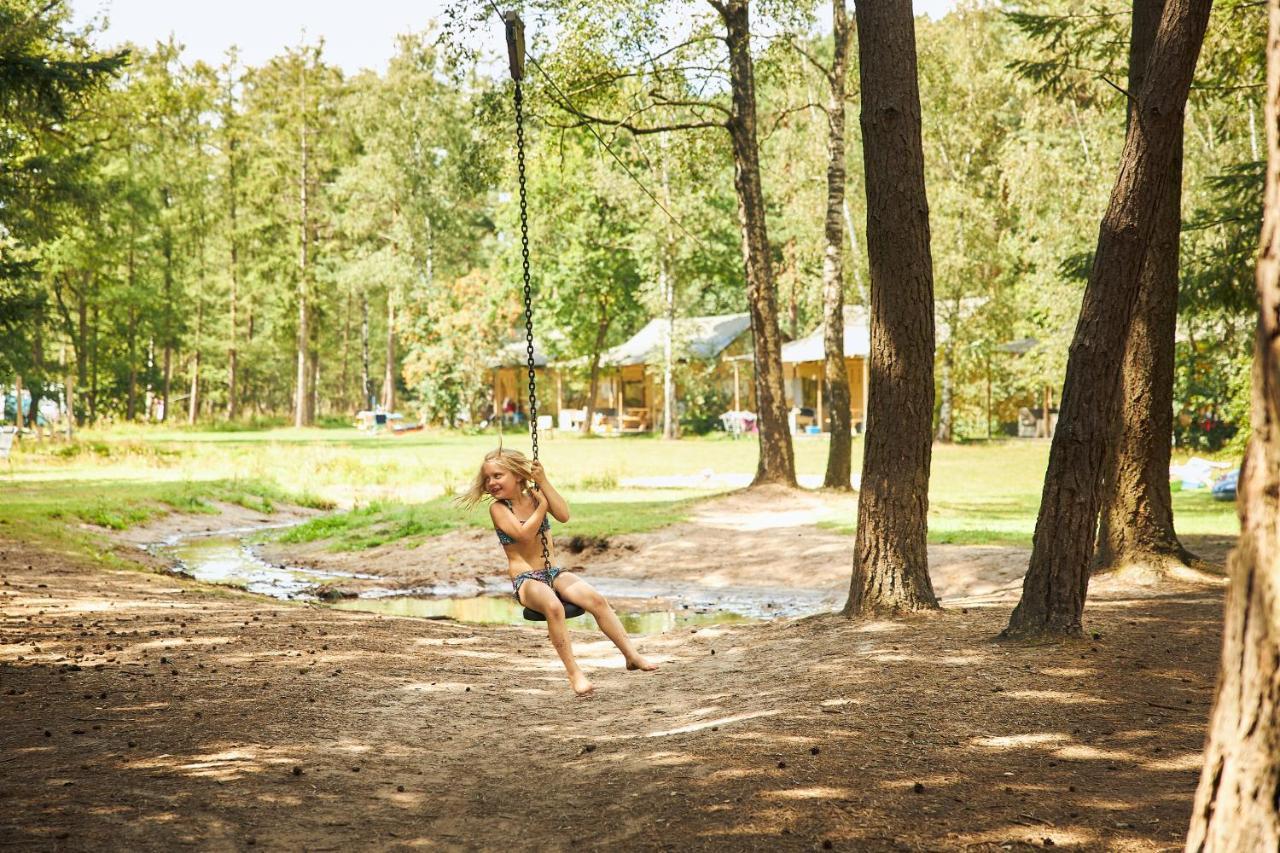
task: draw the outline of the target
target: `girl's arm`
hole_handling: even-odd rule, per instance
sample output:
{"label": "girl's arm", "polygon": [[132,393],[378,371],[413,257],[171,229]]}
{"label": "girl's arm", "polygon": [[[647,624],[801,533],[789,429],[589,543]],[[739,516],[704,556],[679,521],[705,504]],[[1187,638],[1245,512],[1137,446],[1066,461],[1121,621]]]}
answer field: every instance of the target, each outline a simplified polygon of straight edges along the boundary
{"label": "girl's arm", "polygon": [[570,518],[569,508],[567,502],[549,482],[545,470],[539,461],[533,461],[532,466],[532,472],[537,489],[535,495],[540,492],[546,495],[549,513],[560,523],[567,523]]}
{"label": "girl's arm", "polygon": [[490,513],[494,526],[513,539],[522,541],[531,539],[537,535],[547,511],[548,503],[547,498],[534,490],[533,495],[537,504],[530,517],[522,522],[518,520],[513,511],[504,504],[496,501],[490,504]]}

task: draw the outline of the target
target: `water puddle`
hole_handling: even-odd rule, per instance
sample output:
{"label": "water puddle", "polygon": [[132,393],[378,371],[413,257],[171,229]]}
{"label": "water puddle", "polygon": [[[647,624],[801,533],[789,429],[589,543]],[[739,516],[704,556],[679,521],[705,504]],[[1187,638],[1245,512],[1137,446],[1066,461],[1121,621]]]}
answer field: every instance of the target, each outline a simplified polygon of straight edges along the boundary
{"label": "water puddle", "polygon": [[283,599],[316,600],[314,591],[317,586],[343,578],[377,578],[373,575],[317,571],[303,568],[275,566],[264,561],[237,535],[215,534],[171,541],[150,547],[150,551],[175,560],[174,570],[203,582],[237,587],[255,593]]}
{"label": "water puddle", "polygon": [[[829,610],[839,603],[817,590],[749,587],[712,589],[694,584],[627,580],[592,576],[589,581],[612,602],[628,632],[635,635],[654,634],[687,627],[748,622],[780,616],[797,616]],[[224,532],[166,541],[147,549],[175,561],[174,571],[204,582],[234,586],[254,593],[287,600],[318,601],[318,588],[338,580],[356,578],[377,580],[379,576],[273,565],[261,559],[244,537],[245,531]],[[527,625],[521,605],[515,601],[505,578],[494,578],[482,585],[432,587],[421,589],[372,589],[359,596],[327,603],[335,608],[430,619],[447,619],[470,624]],[[598,627],[589,613],[570,622],[574,629],[592,630]]]}

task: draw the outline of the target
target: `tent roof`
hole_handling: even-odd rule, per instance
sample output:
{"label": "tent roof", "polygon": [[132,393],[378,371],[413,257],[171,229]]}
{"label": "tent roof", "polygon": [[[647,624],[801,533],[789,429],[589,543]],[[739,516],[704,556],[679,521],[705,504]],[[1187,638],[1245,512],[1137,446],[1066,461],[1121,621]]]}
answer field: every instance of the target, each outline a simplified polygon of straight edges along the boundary
{"label": "tent roof", "polygon": [[[516,367],[527,366],[527,342],[522,339],[502,344],[489,361],[489,368]],[[541,348],[539,340],[535,339],[534,344],[534,357],[535,367],[546,367],[548,362],[545,351]]]}
{"label": "tent roof", "polygon": [[[750,316],[746,313],[685,318],[676,318],[676,345],[681,353],[698,358],[714,358],[750,327]],[[668,321],[662,317],[651,321],[629,339],[605,352],[601,360],[602,364],[616,366],[643,364],[657,357],[667,340]]]}
{"label": "tent roof", "polygon": [[[844,358],[868,357],[870,349],[870,336],[866,310],[861,306],[847,306],[844,310]],[[814,331],[803,337],[783,345],[781,361],[788,364],[823,361],[825,357],[825,349],[821,323]]]}

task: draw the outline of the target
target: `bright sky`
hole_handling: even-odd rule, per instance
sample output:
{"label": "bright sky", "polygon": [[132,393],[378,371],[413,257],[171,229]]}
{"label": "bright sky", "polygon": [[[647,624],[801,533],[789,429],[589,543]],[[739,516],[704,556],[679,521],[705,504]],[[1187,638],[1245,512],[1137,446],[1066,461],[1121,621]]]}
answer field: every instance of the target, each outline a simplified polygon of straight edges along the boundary
{"label": "bright sky", "polygon": [[[326,58],[351,73],[366,67],[381,70],[393,52],[396,34],[424,30],[433,18],[440,18],[449,0],[280,0],[71,0],[76,18],[80,23],[105,14],[110,23],[103,46],[128,41],[143,45],[166,39],[171,32],[187,49],[185,56],[190,61],[202,59],[214,65],[222,62],[228,46],[239,45],[243,62],[255,66],[290,46],[324,39]],[[956,0],[913,0],[915,11],[937,17],[955,5]]]}

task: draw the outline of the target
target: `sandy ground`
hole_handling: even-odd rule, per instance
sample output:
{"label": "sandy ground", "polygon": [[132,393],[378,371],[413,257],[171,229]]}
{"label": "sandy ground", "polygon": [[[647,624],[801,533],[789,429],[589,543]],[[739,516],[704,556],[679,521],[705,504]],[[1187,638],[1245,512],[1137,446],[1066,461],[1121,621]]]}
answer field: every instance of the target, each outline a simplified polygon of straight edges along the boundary
{"label": "sandy ground", "polygon": [[[1026,554],[999,548],[955,552],[945,587],[964,595],[943,612],[894,622],[853,622],[833,615],[644,637],[640,647],[663,666],[656,674],[627,673],[614,649],[597,635],[575,633],[575,646],[599,692],[589,700],[573,697],[541,629],[474,627],[272,602],[145,571],[104,570],[13,541],[0,542],[0,845],[34,850],[246,850],[547,849],[652,850],[991,850],[1054,846],[1093,850],[1179,849],[1189,815],[1217,662],[1222,588],[1218,582],[1134,588],[1115,580],[1094,582],[1087,617],[1093,640],[1041,647],[996,642],[1016,595],[1000,591]],[[639,571],[641,565],[694,572],[715,583],[745,582],[752,530],[724,523],[718,564],[711,530],[666,531],[609,548],[591,571]],[[750,563],[796,583],[848,582],[843,558],[801,522],[802,536],[780,526],[766,538],[782,545]],[[736,514],[733,496],[705,506],[690,523]],[[665,548],[672,562],[652,560]]]}

